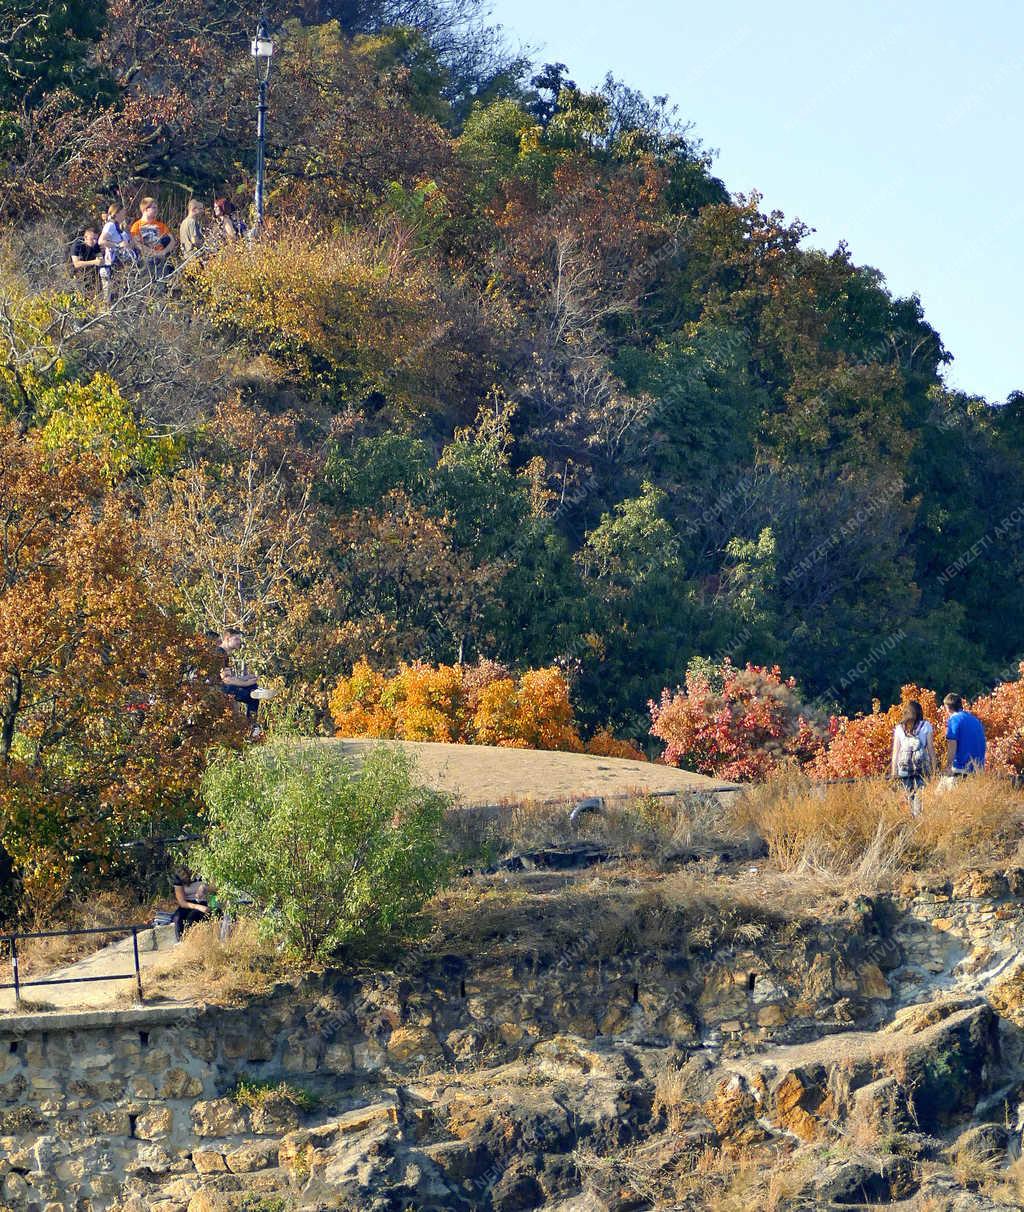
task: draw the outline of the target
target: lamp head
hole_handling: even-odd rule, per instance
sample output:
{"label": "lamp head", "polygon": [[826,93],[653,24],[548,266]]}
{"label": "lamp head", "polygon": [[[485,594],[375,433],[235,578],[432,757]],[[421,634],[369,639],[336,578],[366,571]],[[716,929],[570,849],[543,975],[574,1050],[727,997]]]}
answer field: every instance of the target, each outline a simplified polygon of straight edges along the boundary
{"label": "lamp head", "polygon": [[271,38],[266,18],[261,18],[258,24],[255,36],[251,43],[251,54],[258,74],[265,80],[269,75],[271,61],[274,51],[274,45]]}

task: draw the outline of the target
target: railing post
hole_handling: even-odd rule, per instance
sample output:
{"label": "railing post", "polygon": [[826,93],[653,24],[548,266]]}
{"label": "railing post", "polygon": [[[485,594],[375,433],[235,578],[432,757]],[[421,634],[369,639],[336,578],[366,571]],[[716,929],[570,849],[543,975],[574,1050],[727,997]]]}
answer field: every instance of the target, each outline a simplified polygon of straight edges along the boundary
{"label": "railing post", "polygon": [[139,954],[137,930],[133,925],[132,932],[133,950],[138,1001],[143,1002],[143,991],[142,987]]}
{"label": "railing post", "polygon": [[17,952],[17,936],[11,935],[10,937],[14,990],[15,994],[15,1008],[20,1009],[21,1004],[20,987],[18,953]]}

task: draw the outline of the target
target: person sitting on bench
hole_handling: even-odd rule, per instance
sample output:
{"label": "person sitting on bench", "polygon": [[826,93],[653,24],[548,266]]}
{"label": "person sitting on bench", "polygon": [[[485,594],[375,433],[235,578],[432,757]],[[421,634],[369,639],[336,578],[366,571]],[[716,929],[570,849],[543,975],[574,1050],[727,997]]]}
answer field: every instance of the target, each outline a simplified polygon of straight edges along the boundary
{"label": "person sitting on bench", "polygon": [[206,882],[196,876],[186,868],[181,868],[175,873],[173,886],[176,905],[173,921],[176,942],[180,942],[186,927],[207,919],[210,913],[210,887]]}
{"label": "person sitting on bench", "polygon": [[273,696],[273,692],[260,688],[256,676],[241,663],[236,669],[232,662],[234,655],[239,652],[244,642],[241,633],[235,629],[226,629],[221,633],[218,647],[222,655],[222,666],[220,674],[222,691],[245,707],[247,720],[253,725],[254,734],[258,728],[257,719],[259,702]]}

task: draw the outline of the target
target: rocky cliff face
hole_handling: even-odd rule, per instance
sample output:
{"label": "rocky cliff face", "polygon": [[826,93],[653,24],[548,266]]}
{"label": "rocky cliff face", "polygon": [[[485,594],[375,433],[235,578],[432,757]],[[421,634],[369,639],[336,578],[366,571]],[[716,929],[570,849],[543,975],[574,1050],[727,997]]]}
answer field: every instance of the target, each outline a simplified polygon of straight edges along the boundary
{"label": "rocky cliff face", "polygon": [[[749,896],[759,876],[742,867],[718,877],[713,899],[603,866],[599,881],[588,868],[560,874],[527,871],[482,882],[471,933],[452,933],[449,949],[415,948],[390,970],[334,972],[241,1009],[149,1009],[112,1016],[0,1019],[0,1200],[19,1212],[189,1212],[348,1209],[616,1210],[654,1208],[833,1208],[884,1204],[951,1212],[1024,1206],[1016,1183],[1024,1105],[1024,971],[1018,949],[1024,930],[1024,872],[972,873],[957,880],[911,883],[894,895],[792,914]],[[264,1084],[258,1099],[231,1097],[240,1080]]]}

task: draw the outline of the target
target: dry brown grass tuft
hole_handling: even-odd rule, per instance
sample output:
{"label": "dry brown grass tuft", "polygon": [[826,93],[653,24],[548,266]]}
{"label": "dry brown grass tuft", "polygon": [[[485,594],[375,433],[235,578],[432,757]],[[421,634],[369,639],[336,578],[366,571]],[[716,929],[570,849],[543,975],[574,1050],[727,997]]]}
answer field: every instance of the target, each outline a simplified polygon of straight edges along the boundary
{"label": "dry brown grass tuft", "polygon": [[959,780],[947,789],[940,781],[925,790],[922,815],[916,823],[914,845],[930,863],[951,871],[969,864],[1005,859],[1015,852],[1024,831],[1024,795],[1006,779],[992,774],[980,773]]}
{"label": "dry brown grass tuft", "polygon": [[996,1201],[1014,1207],[1024,1206],[1024,1157],[1018,1159],[1005,1169],[990,1178],[983,1190]]}
{"label": "dry brown grass tuft", "polygon": [[883,780],[827,787],[813,784],[799,773],[789,771],[766,783],[738,795],[729,810],[735,828],[752,828],[766,841],[774,864],[782,870],[815,872],[858,883],[882,883],[907,867],[909,859],[909,837],[912,822],[902,797]]}
{"label": "dry brown grass tuft", "polygon": [[269,993],[277,982],[297,976],[296,968],[260,931],[257,922],[244,918],[235,922],[226,940],[219,939],[220,922],[200,922],[187,931],[181,943],[163,955],[146,971],[145,982],[147,1000],[154,996],[180,1000],[198,1000],[226,1005],[242,1004],[252,997]]}
{"label": "dry brown grass tuft", "polygon": [[986,774],[975,775],[947,788],[941,780],[932,781],[924,790],[922,816],[912,818],[903,791],[882,778],[829,786],[813,783],[798,772],[788,771],[777,778],[738,795],[728,809],[733,829],[751,829],[766,841],[774,865],[783,871],[817,875],[852,889],[888,887],[897,876],[910,869],[956,870],[965,866],[1009,858],[1019,843],[1024,825],[1024,796],[1004,779]]}

